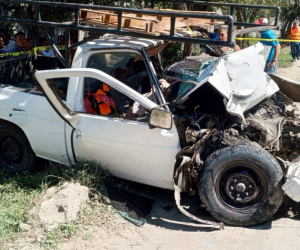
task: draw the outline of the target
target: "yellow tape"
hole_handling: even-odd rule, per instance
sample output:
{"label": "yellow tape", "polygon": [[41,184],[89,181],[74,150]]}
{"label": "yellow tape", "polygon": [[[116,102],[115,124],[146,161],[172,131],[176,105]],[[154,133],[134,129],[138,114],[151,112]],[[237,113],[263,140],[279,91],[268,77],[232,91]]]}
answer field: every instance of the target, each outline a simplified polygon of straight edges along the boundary
{"label": "yellow tape", "polygon": [[[42,47],[37,47],[33,48],[34,51],[43,50],[53,50],[53,47],[51,46],[40,46]],[[64,45],[56,45],[57,49],[59,50],[63,50],[67,47]]]}
{"label": "yellow tape", "polygon": [[4,53],[0,54],[0,57],[8,57],[21,56],[30,55],[33,53],[29,51],[23,51],[21,52],[16,52],[8,53]]}
{"label": "yellow tape", "polygon": [[194,37],[196,37],[196,35],[194,31],[188,26],[187,27],[188,31],[191,32]]}
{"label": "yellow tape", "polygon": [[[51,46],[43,46],[39,47],[36,47],[31,50],[33,51],[28,51],[12,52],[4,53],[0,54],[0,58],[3,57],[13,57],[18,56],[33,55],[37,53],[37,51],[46,50],[46,51],[53,50],[53,47]],[[58,45],[56,46],[58,50],[65,50],[66,46],[64,45]]]}
{"label": "yellow tape", "polygon": [[290,42],[300,42],[300,40],[296,40],[282,39],[270,39],[254,38],[241,38],[237,37],[234,39],[239,40],[248,40],[263,41],[275,41]]}
{"label": "yellow tape", "polygon": [[[43,46],[39,47],[36,47],[31,50],[33,51],[24,51],[18,52],[6,53],[0,54],[0,58],[3,57],[10,57],[19,56],[32,55],[37,53],[37,51],[46,50],[46,51],[53,50],[53,47],[51,46]],[[253,38],[243,38],[237,37],[234,39],[239,40],[245,40],[264,41],[274,41],[291,42],[300,42],[300,40],[279,39],[271,39]],[[66,46],[64,45],[58,45],[56,46],[58,50],[65,50]],[[188,27],[188,28],[195,36],[195,33]]]}

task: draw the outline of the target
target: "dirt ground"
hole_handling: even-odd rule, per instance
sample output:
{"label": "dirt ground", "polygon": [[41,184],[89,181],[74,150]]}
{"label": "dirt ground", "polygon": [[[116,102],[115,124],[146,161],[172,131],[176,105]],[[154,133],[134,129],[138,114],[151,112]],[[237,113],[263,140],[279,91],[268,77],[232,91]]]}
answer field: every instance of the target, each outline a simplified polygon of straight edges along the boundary
{"label": "dirt ground", "polygon": [[[295,80],[300,82],[300,76],[299,72],[300,68],[300,60],[297,60],[297,61],[293,63],[292,67],[286,68],[277,69],[276,74],[287,78]],[[291,59],[292,61],[292,56]]]}
{"label": "dirt ground", "polygon": [[[286,249],[295,250],[300,249],[300,203],[296,203],[286,198],[283,204],[272,220],[261,225],[250,227],[239,227],[225,226],[225,230],[220,231],[212,228],[195,223],[178,211],[173,196],[173,192],[134,184],[133,187],[134,191],[156,200],[144,226],[139,227],[127,221],[120,216],[116,216],[108,217],[108,223],[95,219],[94,226],[84,227],[77,236],[60,244],[58,249],[63,250],[98,250],[102,249],[113,250],[129,250],[133,249],[140,250],[151,250],[155,249],[164,250],[198,249],[251,250],[267,250]],[[182,194],[182,202],[190,212],[203,218],[212,220],[212,218],[200,204],[197,195],[193,196]],[[276,74],[300,81],[299,69],[300,65],[300,60],[293,64],[292,68],[284,69],[278,69]],[[40,249],[30,244],[26,246],[26,242],[22,242],[17,249],[26,250]]]}
{"label": "dirt ground", "polygon": [[[265,250],[284,249],[300,249],[300,204],[294,202],[287,198],[283,205],[273,219],[259,226],[247,227],[235,227],[227,226],[221,231],[195,223],[178,211],[173,198],[173,192],[140,186],[136,189],[144,195],[146,193],[156,200],[147,222],[143,227],[138,227],[130,223],[119,217],[114,219],[114,224],[108,228],[106,225],[98,225],[81,232],[79,237],[64,243],[58,248],[61,250],[81,250],[85,249],[90,250],[107,249],[111,250],[128,249],[147,250],[158,249],[163,250],[200,249],[215,249],[236,250],[261,249]],[[197,196],[182,195],[182,202],[193,215],[200,215],[204,218],[212,220],[212,217],[200,206]]]}

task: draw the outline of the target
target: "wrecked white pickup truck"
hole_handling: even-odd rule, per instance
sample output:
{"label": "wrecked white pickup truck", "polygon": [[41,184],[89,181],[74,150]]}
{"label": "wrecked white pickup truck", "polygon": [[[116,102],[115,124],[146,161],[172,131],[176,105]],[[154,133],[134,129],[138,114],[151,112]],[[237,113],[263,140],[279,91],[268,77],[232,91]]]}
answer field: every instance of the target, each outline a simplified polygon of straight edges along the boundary
{"label": "wrecked white pickup truck", "polygon": [[[9,59],[0,62],[0,166],[9,171],[18,172],[31,169],[35,164],[36,156],[69,165],[76,164],[76,159],[83,158],[97,160],[114,175],[129,180],[166,189],[175,189],[176,202],[180,210],[194,220],[215,225],[216,223],[202,220],[192,215],[180,205],[180,192],[198,193],[201,201],[209,212],[220,222],[235,225],[254,225],[270,219],[282,203],[285,192],[296,201],[300,200],[299,166],[300,136],[297,103],[300,97],[295,90],[299,88],[297,83],[275,79],[279,86],[264,72],[264,46],[259,43],[232,54],[200,61],[185,61],[174,64],[166,71],[162,70],[158,54],[166,45],[163,40],[224,46],[233,46],[232,40],[225,42],[192,38],[184,39],[175,34],[175,22],[177,17],[183,22],[190,18],[200,18],[226,20],[229,34],[232,30],[233,18],[228,15],[223,16],[191,13],[164,12],[145,10],[132,10],[139,15],[153,14],[163,16],[169,15],[170,21],[160,22],[170,24],[170,36],[162,35],[156,40],[148,34],[133,33],[142,38],[124,37],[100,39],[85,43],[87,39],[66,47],[66,60],[62,57],[49,36],[48,40],[66,67],[70,66],[70,50],[78,46],[70,69],[58,69],[52,59],[40,58]],[[133,34],[132,30],[123,31],[121,18],[129,9],[98,6],[38,1],[24,1],[28,4],[43,5],[74,9],[75,24],[54,24],[46,21],[17,19],[0,17],[0,21],[41,26],[42,31],[48,36],[43,26],[65,28],[67,39],[71,28],[125,35]],[[109,9],[118,15],[117,29],[81,26],[77,11],[81,8]],[[163,77],[169,81],[169,88],[158,81]],[[36,71],[33,78],[30,72],[34,69],[50,69]]]}
{"label": "wrecked white pickup truck", "polygon": [[[74,164],[77,158],[86,158],[98,161],[114,175],[129,180],[167,189],[174,189],[173,179],[178,192],[178,185],[185,192],[197,191],[203,204],[215,218],[225,223],[236,225],[253,225],[270,219],[280,206],[284,196],[282,186],[287,176],[288,161],[298,161],[299,153],[299,129],[296,109],[292,100],[279,91],[278,85],[263,71],[264,62],[261,53],[263,45],[259,43],[244,50],[203,63],[198,61],[183,61],[172,66],[164,73],[165,79],[171,79],[172,85],[162,93],[156,76],[162,73],[154,56],[165,44],[161,41],[127,38],[108,38],[87,43],[78,47],[71,69],[63,69],[38,71],[33,74],[39,86],[28,80],[16,86],[2,84],[0,90],[0,165],[6,169],[16,171],[28,170],[33,167],[35,158],[39,157],[66,164]],[[92,114],[87,111],[86,96],[97,91],[98,87],[104,83],[109,86],[116,112],[110,115]]]}

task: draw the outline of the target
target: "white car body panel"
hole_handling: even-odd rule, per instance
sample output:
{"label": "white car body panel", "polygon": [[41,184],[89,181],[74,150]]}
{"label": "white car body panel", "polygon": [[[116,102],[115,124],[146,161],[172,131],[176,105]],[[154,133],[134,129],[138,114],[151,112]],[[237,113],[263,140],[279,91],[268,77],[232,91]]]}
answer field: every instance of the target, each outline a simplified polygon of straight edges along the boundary
{"label": "white car body panel", "polygon": [[[260,42],[254,45],[240,51],[234,53],[224,58],[226,64],[227,78],[229,81],[225,83],[230,86],[230,93],[227,92],[225,96],[228,100],[226,108],[229,113],[237,115],[244,120],[243,113],[253,107],[258,103],[269,97],[279,90],[277,85],[263,70],[264,66],[261,60],[260,53],[265,48]],[[220,83],[209,79],[209,80],[215,87],[217,83],[220,89]]]}
{"label": "white car body panel", "polygon": [[286,177],[287,181],[283,184],[282,188],[288,196],[292,199],[297,202],[300,202],[300,163],[298,162],[288,163],[288,170],[286,174]]}
{"label": "white car body panel", "polygon": [[137,182],[168,189],[173,189],[172,177],[174,170],[174,163],[175,157],[178,151],[178,134],[174,125],[171,131],[166,132],[160,128],[150,129],[147,123],[136,122],[99,116],[85,115],[81,115],[81,121],[73,137],[75,153],[78,157],[97,160],[101,163],[101,166],[106,168],[114,175],[121,178]]}
{"label": "white car body panel", "polygon": [[1,88],[0,97],[1,106],[0,109],[0,117],[17,125],[24,131],[30,143],[33,150],[37,156],[59,162],[65,163],[67,162],[66,155],[64,131],[64,123],[47,101],[44,96],[36,95],[18,91],[11,87]]}
{"label": "white car body panel", "polygon": [[254,45],[226,56],[218,61],[215,67],[212,71],[212,75],[207,79],[226,99],[227,103],[226,108],[228,112],[239,117],[245,122],[245,119],[243,113],[279,90],[277,85],[263,70],[264,66],[260,54],[265,48],[260,42]]}
{"label": "white car body panel", "polygon": [[[70,76],[70,80],[76,77],[92,77],[104,82],[143,105],[146,108],[150,110],[158,105],[114,78],[96,69],[64,69],[60,70],[39,71],[34,74],[48,98],[59,114],[64,119],[72,126],[76,129],[73,135],[73,145],[76,156],[81,158],[92,159],[100,162],[102,166],[107,168],[114,175],[126,179],[150,185],[168,189],[173,189],[172,177],[174,172],[174,162],[176,154],[180,150],[178,134],[174,124],[171,130],[167,130],[157,128],[151,129],[147,123],[95,115],[78,113],[72,113],[56,96],[48,85],[46,79]],[[78,81],[69,80],[69,88],[78,90],[79,86]],[[72,134],[69,129],[66,141],[71,141]]]}

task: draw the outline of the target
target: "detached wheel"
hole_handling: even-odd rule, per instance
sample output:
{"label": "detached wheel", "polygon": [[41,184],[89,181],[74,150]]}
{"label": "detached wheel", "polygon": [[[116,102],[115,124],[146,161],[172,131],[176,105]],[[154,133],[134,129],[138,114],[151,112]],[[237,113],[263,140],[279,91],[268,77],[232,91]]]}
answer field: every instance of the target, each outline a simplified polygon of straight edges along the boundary
{"label": "detached wheel", "polygon": [[0,166],[11,173],[17,173],[25,171],[29,171],[33,166],[35,162],[36,157],[23,131],[16,126],[10,123],[6,122],[0,122]]}
{"label": "detached wheel", "polygon": [[207,159],[204,166],[203,175],[198,180],[198,188],[200,199],[208,211],[217,219],[227,224],[243,226],[259,224],[268,220],[274,215],[282,203],[284,195],[282,188],[283,171],[273,156],[264,150],[250,145],[245,144],[225,148],[217,151],[210,155]]}

